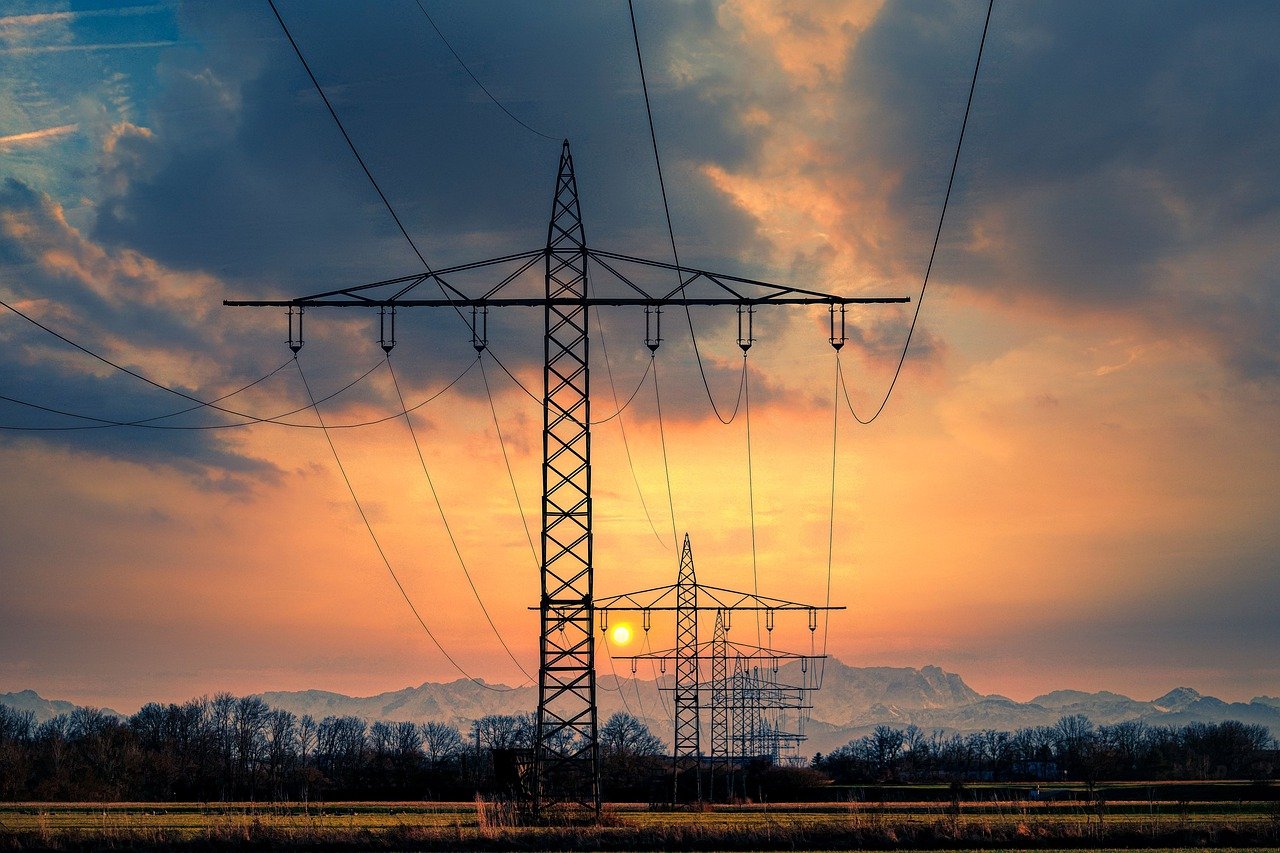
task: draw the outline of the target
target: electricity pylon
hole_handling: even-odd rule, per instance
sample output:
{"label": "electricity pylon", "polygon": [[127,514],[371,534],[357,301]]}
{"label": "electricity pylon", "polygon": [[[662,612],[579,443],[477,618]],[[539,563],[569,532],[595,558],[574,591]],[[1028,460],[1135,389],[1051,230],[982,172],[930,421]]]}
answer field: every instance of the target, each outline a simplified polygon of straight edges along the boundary
{"label": "electricity pylon", "polygon": [[[764,718],[762,709],[804,709],[806,689],[764,684],[760,664],[776,671],[779,661],[799,661],[807,673],[809,663],[825,656],[814,653],[803,654],[727,640],[734,611],[763,613],[766,629],[772,637],[777,612],[806,611],[811,635],[816,631],[819,611],[844,610],[844,606],[814,605],[697,583],[690,541],[685,534],[676,584],[598,598],[594,606],[601,612],[600,629],[608,630],[608,614],[613,611],[642,612],[644,631],[649,631],[653,611],[675,611],[677,640],[674,648],[631,655],[615,655],[615,659],[631,661],[633,673],[638,662],[675,663],[676,681],[672,689],[674,709],[673,802],[680,802],[680,774],[692,766],[695,772],[694,797],[702,801],[700,718],[700,694],[708,694],[711,727],[710,738],[713,779],[716,768],[725,765],[735,750],[742,757],[757,746],[761,734],[735,730],[735,742],[729,740],[729,722],[755,732]],[[698,613],[715,610],[716,621],[711,641],[698,642]],[[701,680],[702,662],[710,664],[711,680]],[[736,663],[734,677],[727,675],[727,662],[731,655]],[[748,669],[744,677],[737,670],[745,665]]]}
{"label": "electricity pylon", "polygon": [[[587,246],[569,142],[563,141],[545,246],[533,250],[287,299],[225,300],[224,305],[288,309],[290,344],[295,353],[302,347],[303,311],[322,307],[378,309],[382,323],[381,345],[388,353],[394,345],[395,311],[404,307],[453,309],[468,326],[477,353],[487,347],[487,316],[490,308],[529,307],[544,309],[542,501],[539,694],[532,783],[528,791],[535,815],[545,815],[551,807],[577,805],[600,813],[594,636],[592,632],[594,575],[591,483],[588,307],[633,306],[645,308],[647,344],[655,351],[660,341],[660,312],[664,306],[735,306],[741,315],[767,305],[829,305],[832,346],[844,345],[846,308],[850,304],[906,303],[908,297],[847,297],[724,274],[592,248]],[[622,295],[588,295],[588,264],[621,289]],[[663,271],[675,274],[676,285],[659,285],[642,277]],[[538,265],[543,267],[541,292],[529,292]],[[423,286],[440,292],[438,297],[425,297],[416,290]],[[481,277],[468,288],[462,279]]]}

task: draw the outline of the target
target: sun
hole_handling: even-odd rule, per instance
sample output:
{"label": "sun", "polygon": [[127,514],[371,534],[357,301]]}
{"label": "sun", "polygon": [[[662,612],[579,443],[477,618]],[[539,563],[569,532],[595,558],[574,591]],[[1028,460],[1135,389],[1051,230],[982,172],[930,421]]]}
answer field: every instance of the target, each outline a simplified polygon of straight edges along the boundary
{"label": "sun", "polygon": [[632,639],[633,633],[629,625],[623,623],[614,627],[611,633],[612,640],[618,645],[626,645]]}

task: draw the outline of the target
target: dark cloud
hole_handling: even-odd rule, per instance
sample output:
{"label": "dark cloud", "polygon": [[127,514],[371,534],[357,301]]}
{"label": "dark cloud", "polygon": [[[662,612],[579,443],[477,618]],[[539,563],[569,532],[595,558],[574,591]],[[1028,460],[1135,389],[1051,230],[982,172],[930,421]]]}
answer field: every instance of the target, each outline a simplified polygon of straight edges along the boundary
{"label": "dark cloud", "polygon": [[[1212,284],[1215,297],[1204,297],[1205,283],[1182,281],[1176,270],[1212,254],[1227,255],[1235,235],[1277,226],[1280,180],[1280,97],[1270,83],[1280,72],[1271,34],[1280,26],[1280,11],[1272,4],[1086,3],[1055,7],[997,4],[938,272],[971,288],[1006,298],[1046,297],[1066,311],[1127,313],[1140,323],[1176,330],[1207,343],[1227,365],[1248,377],[1276,376],[1275,275],[1238,269]],[[885,166],[905,175],[895,205],[917,247],[927,248],[964,99],[980,22],[969,6],[890,4],[866,35],[848,71],[848,85],[859,99],[850,114],[877,127],[866,146],[853,148],[850,159],[871,153]]]}

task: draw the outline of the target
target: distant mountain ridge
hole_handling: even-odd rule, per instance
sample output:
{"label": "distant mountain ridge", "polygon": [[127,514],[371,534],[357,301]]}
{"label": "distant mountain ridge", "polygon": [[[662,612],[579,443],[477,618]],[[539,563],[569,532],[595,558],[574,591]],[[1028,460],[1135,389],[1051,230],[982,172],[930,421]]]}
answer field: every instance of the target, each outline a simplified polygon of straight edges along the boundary
{"label": "distant mountain ridge", "polygon": [[[30,711],[37,723],[41,723],[60,714],[69,714],[76,710],[79,706],[69,701],[45,699],[33,690],[28,689],[22,691],[0,694],[0,703],[19,711]],[[117,712],[108,708],[98,709],[113,716],[122,716]]]}
{"label": "distant mountain ridge", "polygon": [[[1249,702],[1229,703],[1181,686],[1153,700],[1143,701],[1109,691],[1054,690],[1026,702],[976,692],[960,676],[937,667],[851,667],[833,658],[826,661],[821,690],[815,691],[805,752],[827,751],[868,733],[880,724],[964,733],[989,729],[1005,730],[1054,724],[1064,715],[1083,714],[1098,726],[1136,719],[1152,725],[1182,726],[1194,722],[1214,723],[1230,720],[1260,724],[1280,733],[1280,697],[1260,696]],[[440,721],[455,724],[465,731],[472,721],[487,714],[513,714],[533,711],[538,697],[535,685],[514,687],[460,679],[449,682],[432,682],[362,698],[320,690],[266,692],[258,695],[271,706],[317,717],[352,715],[372,720]],[[601,722],[617,710],[627,710],[644,720],[659,737],[670,738],[670,693],[658,690],[671,682],[670,674],[657,678],[602,676],[597,679]],[[0,703],[34,712],[37,722],[74,709],[73,703],[45,700],[30,690],[0,695]],[[798,662],[779,668],[779,682],[799,685],[805,679]]]}

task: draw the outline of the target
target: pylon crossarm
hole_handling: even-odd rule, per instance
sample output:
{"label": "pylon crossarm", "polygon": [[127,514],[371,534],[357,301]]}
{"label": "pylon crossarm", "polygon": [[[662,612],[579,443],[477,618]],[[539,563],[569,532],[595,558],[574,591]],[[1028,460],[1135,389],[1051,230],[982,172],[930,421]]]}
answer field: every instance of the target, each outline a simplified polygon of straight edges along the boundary
{"label": "pylon crossarm", "polygon": [[[848,609],[844,606],[817,605],[774,598],[753,593],[712,586],[696,584],[700,599],[696,606],[697,610],[736,610],[756,611],[779,610],[829,611]],[[654,611],[675,610],[677,605],[668,603],[669,599],[676,591],[676,585],[670,585],[597,598],[595,602],[596,609],[623,611],[650,610]],[[711,603],[705,603],[700,598],[705,595],[709,597]]]}
{"label": "pylon crossarm", "polygon": [[[783,661],[806,660],[811,661],[825,659],[827,655],[799,653],[737,643],[730,641],[725,643],[727,656],[747,661]],[[674,660],[678,654],[676,648],[641,653],[636,655],[615,655],[611,657],[616,660],[638,661],[655,660]],[[704,660],[713,660],[712,642],[699,643],[690,653],[691,659]]]}
{"label": "pylon crossarm", "polygon": [[[540,260],[555,259],[551,271],[558,274],[567,264],[557,250],[537,249],[286,299],[264,300],[223,300],[226,306],[275,307],[540,307],[549,305],[600,306],[604,307],[685,305],[706,306],[896,304],[911,302],[909,297],[849,297],[666,263],[583,247],[575,253],[583,253],[627,288],[628,296],[572,296],[563,300],[547,296],[501,296]],[[650,267],[677,271],[683,283],[678,288],[648,291],[605,259],[623,261]],[[443,277],[516,262],[523,262],[474,297]],[[432,280],[441,288],[441,298],[409,298],[409,293]],[[688,287],[703,280],[711,285],[713,296],[689,294]],[[731,286],[726,282],[762,289],[755,294]]]}
{"label": "pylon crossarm", "polygon": [[597,610],[618,610],[622,611],[647,610],[675,610],[676,604],[663,604],[674,596],[677,590],[676,584],[635,591],[606,597],[599,597],[595,599],[595,606]]}
{"label": "pylon crossarm", "polygon": [[[871,304],[906,303],[910,301],[910,297],[847,297],[723,273],[717,273],[701,269],[587,247],[586,252],[589,257],[623,282],[640,291],[644,291],[626,276],[606,263],[606,259],[677,272],[681,283],[675,290],[668,291],[658,298],[678,303],[681,292],[699,279],[704,279],[741,302],[767,303],[776,301],[774,297],[797,296],[808,297],[816,302],[825,302],[829,304]],[[768,289],[768,293],[755,297],[745,296],[724,283],[730,282]]]}
{"label": "pylon crossarm", "polygon": [[818,611],[845,610],[846,606],[817,605],[763,596],[753,593],[699,584],[699,594],[708,596],[712,603],[707,605],[699,605],[706,609],[757,610],[795,610]]}

